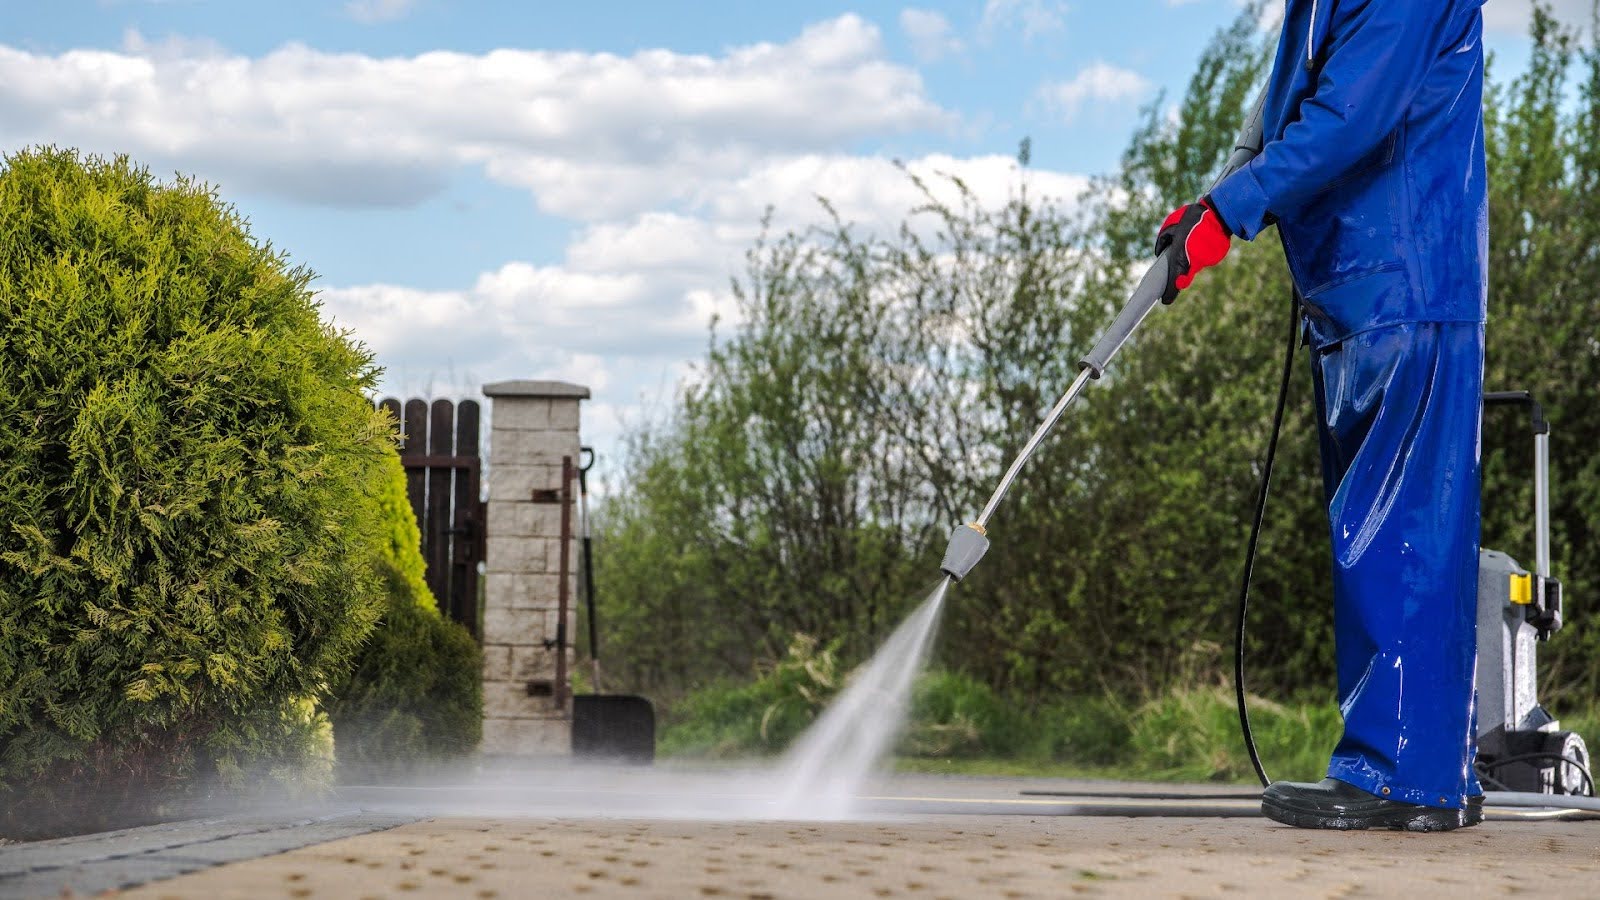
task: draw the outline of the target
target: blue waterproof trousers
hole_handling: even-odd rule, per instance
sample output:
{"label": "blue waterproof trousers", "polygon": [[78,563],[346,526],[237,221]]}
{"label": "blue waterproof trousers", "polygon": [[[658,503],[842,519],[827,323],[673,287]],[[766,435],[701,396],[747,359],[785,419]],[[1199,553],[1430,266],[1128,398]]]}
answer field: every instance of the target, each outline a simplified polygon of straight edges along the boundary
{"label": "blue waterproof trousers", "polygon": [[1484,328],[1480,323],[1402,323],[1365,331],[1311,353],[1332,541],[1337,677],[1344,733],[1330,760],[1328,775],[1388,799],[1435,807],[1462,808],[1466,797],[1481,792],[1474,772],[1476,620],[1480,501],[1479,488]]}

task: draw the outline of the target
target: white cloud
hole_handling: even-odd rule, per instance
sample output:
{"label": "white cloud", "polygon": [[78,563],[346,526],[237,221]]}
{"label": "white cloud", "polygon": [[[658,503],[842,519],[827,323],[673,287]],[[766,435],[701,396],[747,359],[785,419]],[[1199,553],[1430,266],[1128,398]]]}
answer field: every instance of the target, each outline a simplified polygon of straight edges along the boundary
{"label": "white cloud", "polygon": [[[1276,32],[1281,28],[1286,10],[1284,6],[1274,3],[1267,3],[1259,9],[1258,18],[1258,27],[1264,32]],[[1237,5],[1243,6],[1247,0],[1236,0]]]}
{"label": "white cloud", "polygon": [[[921,203],[924,197],[890,159],[838,156],[806,156],[774,161],[752,171],[707,205],[714,219],[729,223],[754,222],[766,204],[775,206],[775,225],[785,228],[797,227],[819,219],[816,197],[825,197],[842,218],[883,232],[896,228],[909,210]],[[904,168],[934,189],[936,198],[949,203],[957,200],[956,191],[942,175],[955,175],[984,203],[993,206],[1004,203],[1020,178],[1016,162],[1010,157],[995,155],[961,159],[935,153],[906,163]],[[1030,191],[1037,197],[1051,197],[1072,203],[1088,186],[1088,180],[1080,176],[1044,171],[1029,172]]]}
{"label": "white cloud", "polygon": [[65,143],[91,150],[129,152],[159,169],[183,168],[238,190],[268,192],[307,203],[347,206],[410,205],[439,192],[460,166],[476,167],[495,180],[527,188],[545,211],[590,221],[640,211],[693,194],[705,174],[738,169],[775,152],[826,152],[866,138],[950,127],[955,118],[929,99],[917,72],[884,61],[878,29],[858,17],[848,15],[811,26],[787,43],[750,44],[714,57],[650,50],[624,57],[601,53],[499,50],[480,55],[433,51],[412,57],[379,58],[289,45],[256,59],[193,47],[157,51],[135,39],[123,52],[76,50],[50,56],[0,46],[0,144]]}
{"label": "white cloud", "polygon": [[409,14],[416,4],[416,0],[348,0],[344,7],[345,14],[356,21],[369,24],[398,20]]}
{"label": "white cloud", "polygon": [[1057,0],[986,0],[980,23],[980,32],[987,37],[992,37],[999,30],[1014,28],[1020,30],[1025,40],[1033,40],[1058,33],[1064,30],[1067,11],[1066,4]]}
{"label": "white cloud", "polygon": [[[659,211],[584,227],[556,265],[509,262],[457,290],[425,291],[398,285],[378,284],[326,288],[321,294],[327,313],[372,347],[388,371],[384,387],[394,393],[425,393],[442,385],[459,389],[506,378],[551,377],[587,384],[610,405],[608,413],[586,418],[587,439],[612,447],[629,418],[666,397],[704,349],[713,316],[730,325],[738,319],[728,280],[742,271],[744,253],[758,235],[763,211],[772,206],[774,230],[801,229],[824,218],[816,196],[825,195],[842,216],[864,231],[888,232],[924,199],[890,159],[829,154],[776,158],[756,166],[697,200],[692,214]],[[1004,204],[1023,178],[1014,160],[998,155],[967,158],[932,155],[906,162],[905,169],[926,180],[942,200],[956,199],[943,174],[958,176],[982,204]],[[1073,202],[1089,185],[1084,177],[1031,169],[1026,176],[1032,196]]]}
{"label": "white cloud", "polygon": [[[1509,33],[1526,34],[1532,17],[1532,0],[1488,0],[1483,9],[1486,29]],[[1552,11],[1561,22],[1586,28],[1590,25],[1594,7],[1591,0],[1549,0]]]}
{"label": "white cloud", "polygon": [[1091,64],[1066,81],[1046,84],[1040,90],[1041,98],[1068,119],[1075,118],[1087,103],[1135,102],[1154,87],[1148,79],[1136,72],[1100,61]]}
{"label": "white cloud", "polygon": [[[443,367],[443,360],[517,361],[529,347],[553,346],[601,357],[681,357],[702,347],[711,313],[729,319],[728,279],[739,271],[743,254],[759,232],[762,212],[771,205],[775,230],[799,229],[825,217],[816,197],[825,196],[842,217],[868,231],[891,232],[924,198],[892,161],[883,158],[830,155],[775,159],[725,184],[719,193],[702,199],[697,215],[650,211],[628,220],[589,225],[569,244],[559,265],[511,262],[481,275],[472,286],[452,291],[425,291],[385,284],[327,288],[321,292],[330,314],[372,346],[387,364],[408,371]],[[981,203],[1004,204],[1022,177],[1014,160],[999,155],[966,158],[932,155],[907,162],[904,169],[928,182],[942,199],[955,200],[955,192],[939,175],[957,175]],[[1081,176],[1031,170],[1027,176],[1031,194],[1073,203],[1089,183]]]}
{"label": "white cloud", "polygon": [[946,17],[938,12],[914,8],[907,8],[900,11],[899,22],[902,30],[907,35],[918,58],[927,63],[936,62],[948,56],[960,53],[963,48],[962,42],[955,37],[952,26]]}

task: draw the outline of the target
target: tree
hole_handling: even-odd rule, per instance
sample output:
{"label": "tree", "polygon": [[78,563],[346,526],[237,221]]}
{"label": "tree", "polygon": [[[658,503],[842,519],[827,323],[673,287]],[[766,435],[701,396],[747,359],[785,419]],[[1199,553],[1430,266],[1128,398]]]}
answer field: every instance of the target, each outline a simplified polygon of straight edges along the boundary
{"label": "tree", "polygon": [[47,832],[59,818],[82,829],[150,809],[150,791],[270,774],[291,786],[327,752],[327,724],[315,707],[370,630],[384,598],[377,576],[376,491],[383,461],[394,454],[389,424],[366,399],[376,374],[369,352],[321,321],[307,272],[256,239],[210,187],[186,180],[164,185],[126,159],[83,158],[71,151],[38,148],[0,162],[0,486],[0,822],[11,835]]}

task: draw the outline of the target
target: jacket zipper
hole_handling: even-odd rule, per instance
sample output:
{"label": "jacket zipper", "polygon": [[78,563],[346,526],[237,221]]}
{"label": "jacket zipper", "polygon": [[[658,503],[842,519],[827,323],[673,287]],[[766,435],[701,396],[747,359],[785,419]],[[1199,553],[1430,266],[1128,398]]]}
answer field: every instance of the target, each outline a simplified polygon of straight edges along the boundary
{"label": "jacket zipper", "polygon": [[1306,66],[1308,70],[1314,68],[1315,38],[1315,28],[1317,16],[1317,0],[1312,0],[1310,20],[1308,24],[1308,33],[1306,57]]}

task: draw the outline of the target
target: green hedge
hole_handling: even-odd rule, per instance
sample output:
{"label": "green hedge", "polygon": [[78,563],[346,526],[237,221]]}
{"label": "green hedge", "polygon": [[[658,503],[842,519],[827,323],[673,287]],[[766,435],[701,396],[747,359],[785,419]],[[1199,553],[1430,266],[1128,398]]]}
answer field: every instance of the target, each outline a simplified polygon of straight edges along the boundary
{"label": "green hedge", "polygon": [[347,679],[337,687],[329,709],[335,735],[338,777],[345,782],[388,779],[463,756],[475,750],[481,737],[482,714],[481,651],[466,628],[443,617],[425,581],[419,533],[407,495],[404,469],[396,456],[391,458],[380,497],[385,533],[382,568],[388,590],[386,612]]}
{"label": "green hedge", "polygon": [[[1175,691],[1134,703],[1102,693],[1060,698],[1048,704],[1028,704],[1004,696],[968,674],[934,669],[919,679],[913,709],[897,750],[903,765],[916,770],[1008,774],[1043,774],[1191,781],[1252,782],[1254,775],[1241,739],[1231,691],[1219,687]],[[800,676],[810,655],[791,652],[786,661],[765,670],[753,682],[712,687],[694,693],[668,710],[660,746],[664,755],[697,758],[737,758],[780,754],[826,704],[832,690],[816,691],[818,685],[840,686],[846,679],[834,668],[817,669],[822,678]],[[1263,760],[1275,778],[1319,779],[1341,730],[1337,709],[1331,702],[1275,703],[1252,697],[1252,723]]]}
{"label": "green hedge", "polygon": [[753,753],[768,754],[779,752],[812,723],[835,694],[844,686],[846,673],[839,669],[836,644],[823,646],[807,635],[794,635],[782,659],[759,668],[753,681],[742,684],[725,683],[704,688],[671,705],[659,746],[661,754],[718,757],[736,757]]}
{"label": "green hedge", "polygon": [[0,164],[0,756],[0,835],[48,831],[52,815],[82,829],[149,809],[144,791],[181,785],[192,791],[269,776],[290,784],[326,766],[326,725],[314,705],[347,666],[382,609],[375,488],[383,459],[393,454],[389,424],[366,397],[376,377],[370,353],[321,321],[307,271],[251,236],[244,221],[208,187],[186,179],[164,184],[125,159],[85,158],[72,151],[37,149],[6,157]]}

